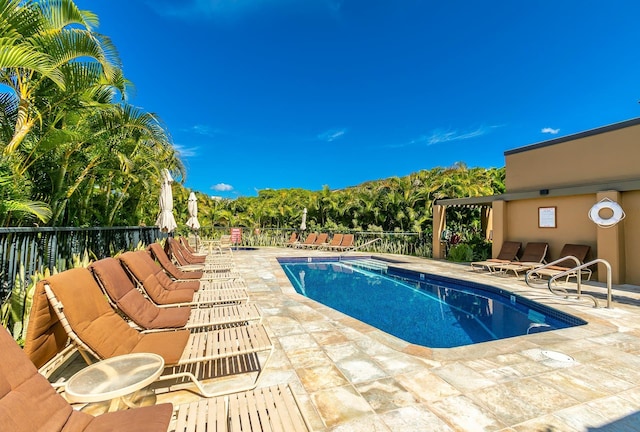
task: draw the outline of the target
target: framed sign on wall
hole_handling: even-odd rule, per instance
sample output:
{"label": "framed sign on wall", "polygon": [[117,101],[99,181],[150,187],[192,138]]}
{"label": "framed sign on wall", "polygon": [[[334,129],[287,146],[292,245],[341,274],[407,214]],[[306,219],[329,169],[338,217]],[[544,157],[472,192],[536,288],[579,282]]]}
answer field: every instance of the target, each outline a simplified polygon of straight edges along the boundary
{"label": "framed sign on wall", "polygon": [[556,228],[556,207],[555,206],[551,207],[538,207],[538,228]]}

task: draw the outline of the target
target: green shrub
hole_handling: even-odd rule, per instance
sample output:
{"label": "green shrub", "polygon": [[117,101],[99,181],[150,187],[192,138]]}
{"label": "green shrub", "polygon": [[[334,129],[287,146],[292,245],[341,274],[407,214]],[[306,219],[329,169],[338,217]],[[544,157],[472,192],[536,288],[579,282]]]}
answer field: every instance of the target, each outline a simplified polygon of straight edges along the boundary
{"label": "green shrub", "polygon": [[454,262],[469,262],[473,261],[474,254],[472,247],[467,244],[458,244],[451,247],[448,254],[447,259]]}
{"label": "green shrub", "polygon": [[483,238],[479,236],[476,236],[465,242],[470,245],[473,251],[473,261],[483,261],[491,257],[491,253],[492,243],[487,241]]}

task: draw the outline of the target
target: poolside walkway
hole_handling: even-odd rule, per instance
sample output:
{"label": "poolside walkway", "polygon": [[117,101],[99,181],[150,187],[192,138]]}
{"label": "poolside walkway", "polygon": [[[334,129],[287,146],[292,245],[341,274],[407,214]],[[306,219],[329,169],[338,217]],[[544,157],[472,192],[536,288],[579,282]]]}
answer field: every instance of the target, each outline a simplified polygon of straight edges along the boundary
{"label": "poolside walkway", "polygon": [[[546,298],[544,290],[530,288],[514,278],[470,272],[468,266],[439,261],[393,256],[406,262],[396,266],[497,285],[588,320],[589,325],[451,349],[430,349],[414,346],[296,293],[276,260],[280,256],[333,256],[337,253],[280,248],[261,248],[256,250],[238,251],[234,255],[239,270],[249,286],[250,296],[261,308],[265,323],[276,346],[276,352],[267,365],[259,386],[289,382],[301,402],[303,411],[314,431],[546,431],[640,431],[640,289],[636,287],[616,287],[613,309],[596,309],[586,301],[576,305],[563,300]],[[544,356],[543,351],[562,352],[575,360],[568,362]],[[158,402],[169,400],[180,403],[181,393],[168,393],[158,396]]]}

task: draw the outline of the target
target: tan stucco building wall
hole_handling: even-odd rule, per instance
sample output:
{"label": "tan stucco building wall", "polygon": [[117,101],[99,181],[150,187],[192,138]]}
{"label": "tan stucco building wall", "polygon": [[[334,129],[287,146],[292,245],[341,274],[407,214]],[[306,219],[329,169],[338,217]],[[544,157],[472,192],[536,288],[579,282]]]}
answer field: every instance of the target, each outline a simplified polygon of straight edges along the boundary
{"label": "tan stucco building wall", "polygon": [[[548,262],[558,259],[564,243],[588,244],[592,248],[588,260],[599,258],[607,260],[612,266],[612,283],[640,285],[640,118],[561,138],[520,148],[505,152],[506,176],[506,194],[494,197],[491,203],[492,217],[493,257],[497,255],[504,241],[537,242],[549,243]],[[603,228],[596,225],[589,217],[589,210],[605,197],[621,205],[627,217],[613,227]],[[554,228],[539,227],[539,211],[541,207],[555,207],[556,224]],[[606,277],[604,265],[598,265],[597,279],[604,281]],[[607,218],[606,210],[600,215]],[[437,228],[434,224],[434,236]]]}
{"label": "tan stucco building wall", "polygon": [[[547,241],[550,246],[548,260],[558,259],[563,243],[589,244],[592,250],[589,259],[600,258],[607,260],[611,264],[613,282],[618,284],[627,283],[640,285],[640,271],[637,267],[640,260],[640,222],[638,210],[640,190],[611,190],[607,183],[640,180],[640,121],[636,119],[566,137],[505,152],[507,193],[538,192],[540,198],[510,201],[507,207],[506,220],[509,240],[532,241]],[[588,216],[590,208],[604,197],[621,204],[627,217],[613,228],[599,228]],[[538,207],[556,207],[557,228],[537,228]],[[565,194],[573,188],[576,195],[554,196],[554,191],[563,190]],[[603,281],[606,276],[603,265],[598,265],[598,279]],[[595,189],[591,194],[578,194],[587,188]]]}
{"label": "tan stucco building wall", "polygon": [[[507,212],[506,216],[508,236],[504,240],[519,241],[524,245],[528,242],[547,242],[549,246],[547,261],[555,260],[559,255],[564,243],[581,244],[587,244],[592,248],[592,257],[597,247],[596,240],[597,227],[589,219],[587,214],[594,202],[595,196],[581,195],[579,196],[511,201],[506,204]],[[556,228],[542,228],[538,226],[538,211],[539,207],[556,207]]]}
{"label": "tan stucco building wall", "polygon": [[[640,123],[624,127],[627,122],[571,136],[569,140],[564,138],[505,152],[506,174],[506,188],[508,193],[584,185],[623,180],[635,180],[640,178]],[[616,126],[622,126],[617,129],[611,129]]]}

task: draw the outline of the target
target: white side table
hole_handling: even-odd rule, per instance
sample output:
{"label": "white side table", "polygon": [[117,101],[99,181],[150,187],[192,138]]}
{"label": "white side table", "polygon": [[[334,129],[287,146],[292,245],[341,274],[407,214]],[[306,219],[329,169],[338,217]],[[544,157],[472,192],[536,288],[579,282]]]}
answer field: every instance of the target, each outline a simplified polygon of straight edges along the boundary
{"label": "white side table", "polygon": [[66,397],[71,402],[92,403],[110,401],[108,411],[115,411],[122,405],[131,406],[126,397],[154,382],[161,374],[164,369],[164,361],[161,356],[151,353],[135,353],[110,358],[90,365],[78,372],[70,378],[65,387]]}

